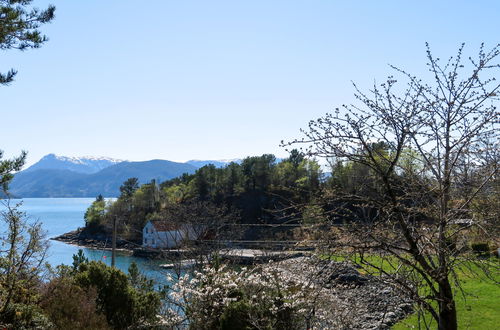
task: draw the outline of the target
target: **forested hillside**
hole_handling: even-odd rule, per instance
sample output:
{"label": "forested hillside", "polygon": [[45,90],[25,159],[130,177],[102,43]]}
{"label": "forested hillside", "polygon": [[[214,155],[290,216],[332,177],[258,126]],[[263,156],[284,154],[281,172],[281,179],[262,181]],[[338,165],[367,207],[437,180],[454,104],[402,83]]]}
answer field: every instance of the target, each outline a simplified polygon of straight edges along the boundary
{"label": "forested hillside", "polygon": [[[159,183],[155,181],[139,186],[137,179],[133,178],[126,181],[121,187],[121,195],[116,202],[106,205],[103,199],[98,199],[89,209],[86,215],[86,224],[89,231],[110,232],[112,219],[120,218],[119,230],[120,236],[128,240],[140,242],[143,227],[148,220],[159,219],[185,219],[187,213],[193,222],[197,218],[204,218],[204,214],[212,212],[216,214],[231,214],[231,225],[243,224],[280,223],[291,221],[297,222],[297,213],[300,207],[312,201],[319,194],[322,184],[322,174],[319,163],[306,157],[295,149],[287,159],[277,163],[274,155],[267,154],[260,156],[246,158],[239,164],[233,162],[222,168],[217,168],[213,165],[208,165],[199,169],[193,174],[187,174]],[[247,239],[251,239],[289,234],[256,226],[245,228],[241,234]],[[231,228],[236,232],[237,228]]]}

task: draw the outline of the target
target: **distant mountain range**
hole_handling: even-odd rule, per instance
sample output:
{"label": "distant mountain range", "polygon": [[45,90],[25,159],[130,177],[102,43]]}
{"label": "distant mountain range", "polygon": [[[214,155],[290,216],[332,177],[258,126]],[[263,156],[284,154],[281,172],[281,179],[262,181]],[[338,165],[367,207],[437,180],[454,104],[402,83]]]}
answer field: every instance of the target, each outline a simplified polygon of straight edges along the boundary
{"label": "distant mountain range", "polygon": [[123,162],[123,160],[114,159],[105,157],[74,157],[58,156],[54,154],[48,154],[40,159],[39,161],[25,170],[25,172],[38,170],[42,169],[65,170],[73,171],[79,173],[91,174],[96,173],[103,169],[121,162]]}
{"label": "distant mountain range", "polygon": [[14,196],[27,198],[32,197],[95,197],[100,194],[106,197],[115,197],[119,195],[119,188],[126,179],[133,177],[138,177],[140,183],[147,183],[154,179],[159,182],[177,177],[185,173],[192,174],[199,168],[209,164],[219,167],[225,166],[232,161],[238,162],[241,160],[192,160],[182,163],[165,160],[154,160],[137,162],[125,161],[103,157],[67,157],[50,154],[45,156],[36,163],[25,170],[16,174],[10,186],[9,192]]}
{"label": "distant mountain range", "polygon": [[234,162],[240,164],[242,160],[240,159],[230,159],[226,160],[190,160],[185,163],[190,164],[198,168],[200,168],[204,166],[212,164],[216,167],[223,167],[227,165],[232,162]]}

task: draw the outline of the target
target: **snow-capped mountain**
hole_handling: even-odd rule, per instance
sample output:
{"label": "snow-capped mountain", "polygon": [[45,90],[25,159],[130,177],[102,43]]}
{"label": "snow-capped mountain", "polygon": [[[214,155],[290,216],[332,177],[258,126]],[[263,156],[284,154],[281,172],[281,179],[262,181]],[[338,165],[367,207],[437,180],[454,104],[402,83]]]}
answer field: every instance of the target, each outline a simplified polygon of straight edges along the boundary
{"label": "snow-capped mountain", "polygon": [[41,169],[52,169],[67,170],[79,173],[90,174],[96,173],[110,166],[123,162],[123,160],[121,160],[105,157],[96,157],[92,156],[78,157],[59,156],[54,154],[48,154],[42,158],[36,163],[24,171],[28,172]]}
{"label": "snow-capped mountain", "polygon": [[190,160],[186,162],[186,163],[194,166],[198,168],[200,168],[207,165],[212,164],[216,167],[224,167],[233,162],[240,164],[242,160],[240,159],[231,159],[211,160],[198,160],[194,159],[196,160]]}
{"label": "snow-capped mountain", "polygon": [[16,174],[10,186],[10,191],[14,196],[23,197],[94,197],[100,194],[109,197],[119,196],[119,187],[127,178],[135,177],[139,179],[140,183],[147,183],[153,179],[160,182],[177,177],[185,173],[192,174],[199,168],[209,164],[219,167],[225,167],[231,162],[241,163],[241,159],[215,160],[193,160],[183,163],[174,162],[166,160],[134,161],[125,161],[104,157],[71,157],[49,154],[27,169]]}
{"label": "snow-capped mountain", "polygon": [[[85,166],[89,163],[81,158],[81,162],[63,161],[49,157],[39,165],[67,166],[63,168],[38,168],[22,171],[16,174],[10,185],[10,191],[14,196],[23,197],[94,197],[100,194],[107,197],[116,197],[120,195],[119,187],[128,179],[133,177],[138,178],[141,184],[150,182],[154,179],[157,183],[180,176],[185,173],[192,174],[197,168],[189,164],[173,162],[165,160],[155,160],[135,162],[125,161],[113,164],[95,173],[83,173],[68,169],[77,166]],[[97,163],[104,161],[97,159]]]}

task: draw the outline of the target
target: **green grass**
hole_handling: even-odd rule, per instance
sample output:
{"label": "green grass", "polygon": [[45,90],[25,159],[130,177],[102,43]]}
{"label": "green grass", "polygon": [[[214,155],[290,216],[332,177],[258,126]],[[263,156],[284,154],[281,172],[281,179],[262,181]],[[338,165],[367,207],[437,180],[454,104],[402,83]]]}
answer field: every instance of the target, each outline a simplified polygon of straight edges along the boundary
{"label": "green grass", "polygon": [[[466,293],[465,299],[457,292],[456,300],[458,323],[460,329],[476,329],[481,330],[498,329],[500,326],[500,286],[489,279],[484,278],[484,276],[470,276],[462,273],[459,277],[462,287]],[[418,319],[416,313],[406,319],[401,321],[392,328],[396,330],[407,329],[418,329]],[[426,315],[426,319],[431,320],[430,315]],[[436,323],[432,323],[432,328],[436,328]]]}
{"label": "green grass", "polygon": [[[456,304],[459,329],[487,330],[492,329],[500,329],[500,285],[496,284],[493,280],[487,278],[476,269],[474,274],[468,271],[458,271],[459,280],[465,294],[465,299],[462,295],[459,290],[456,290]],[[396,330],[409,329],[418,329],[418,316],[414,314],[401,321],[392,328]],[[390,272],[390,268],[384,262],[380,257],[372,255],[365,258],[374,265],[381,266],[386,271]],[[338,261],[343,261],[347,259],[359,263],[359,257],[345,257],[341,256],[333,257],[324,257],[328,259]],[[431,321],[431,329],[438,328],[429,313],[425,315],[426,320]],[[500,276],[497,272],[495,278],[497,283],[500,282]],[[426,329],[423,325],[421,329]],[[492,259],[498,262],[498,260]]]}

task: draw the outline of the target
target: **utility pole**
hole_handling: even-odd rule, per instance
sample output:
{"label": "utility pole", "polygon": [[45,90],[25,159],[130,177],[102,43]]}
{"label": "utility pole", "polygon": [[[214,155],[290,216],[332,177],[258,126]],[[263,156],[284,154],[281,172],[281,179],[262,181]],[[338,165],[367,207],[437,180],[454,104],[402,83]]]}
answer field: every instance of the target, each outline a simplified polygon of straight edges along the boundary
{"label": "utility pole", "polygon": [[117,235],[116,224],[117,218],[115,215],[113,218],[113,222],[112,239],[112,257],[111,266],[114,267],[115,267],[116,252],[116,233]]}

